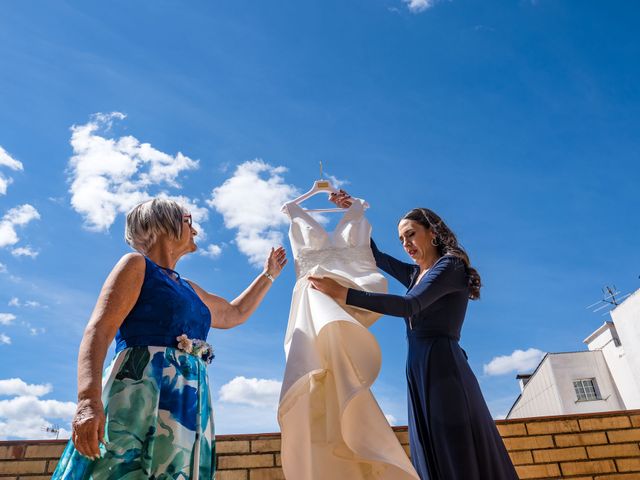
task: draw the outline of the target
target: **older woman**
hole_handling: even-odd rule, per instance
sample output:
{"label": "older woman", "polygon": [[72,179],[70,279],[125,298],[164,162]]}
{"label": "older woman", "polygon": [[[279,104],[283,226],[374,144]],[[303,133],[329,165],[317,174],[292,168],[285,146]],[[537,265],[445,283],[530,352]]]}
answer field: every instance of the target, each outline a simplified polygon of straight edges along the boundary
{"label": "older woman", "polygon": [[[487,407],[476,379],[458,342],[469,299],[479,299],[481,283],[479,273],[470,266],[469,257],[459,245],[455,236],[438,215],[428,209],[416,208],[407,213],[398,223],[398,238],[414,264],[405,263],[379,251],[373,241],[371,245],[377,266],[402,283],[408,290],[406,295],[377,294],[347,288],[328,278],[308,278],[315,288],[341,302],[391,316],[404,317],[408,342],[407,372],[410,450],[413,463],[422,480],[517,480],[517,475]],[[345,191],[330,198],[339,206],[350,206],[350,197]]]}
{"label": "older woman", "polygon": [[[232,328],[245,322],[258,306],[287,261],[283,248],[273,249],[265,262],[264,269],[242,294],[231,302],[207,292],[192,281],[183,278],[173,269],[181,257],[196,250],[191,216],[176,202],[165,199],[154,199],[138,205],[127,215],[125,239],[137,252],[124,255],[106,279],[81,342],[78,363],[78,406],[72,423],[73,435],[53,475],[53,479],[212,479],[215,467],[215,449],[211,403],[205,364],[213,359],[213,350],[206,340],[209,328]],[[101,372],[107,350],[115,336],[116,356],[102,377]]]}

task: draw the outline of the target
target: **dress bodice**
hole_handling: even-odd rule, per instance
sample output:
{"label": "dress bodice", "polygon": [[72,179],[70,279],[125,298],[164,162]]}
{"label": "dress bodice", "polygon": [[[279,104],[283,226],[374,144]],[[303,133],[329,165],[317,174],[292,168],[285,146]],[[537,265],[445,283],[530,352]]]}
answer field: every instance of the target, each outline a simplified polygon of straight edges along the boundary
{"label": "dress bodice", "polygon": [[209,309],[200,299],[190,284],[175,271],[162,267],[145,257],[145,275],[139,296],[134,306],[116,333],[116,353],[128,347],[137,346],[169,346],[173,347],[177,345],[176,337],[185,334],[192,339],[206,340],[211,323],[211,315]]}
{"label": "dress bodice", "polygon": [[371,225],[364,216],[364,201],[355,198],[353,203],[345,212],[333,232],[327,232],[316,219],[294,202],[286,205],[291,221],[289,232],[289,236],[296,268],[296,278],[301,279],[313,268],[319,266],[327,270],[338,270],[347,278],[361,277],[377,271],[370,246]]}

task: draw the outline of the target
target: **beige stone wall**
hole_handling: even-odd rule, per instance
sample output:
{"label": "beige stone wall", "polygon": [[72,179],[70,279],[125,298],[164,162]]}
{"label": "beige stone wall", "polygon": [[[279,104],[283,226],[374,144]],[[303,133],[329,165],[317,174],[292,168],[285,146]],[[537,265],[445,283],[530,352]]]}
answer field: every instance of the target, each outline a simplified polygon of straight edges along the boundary
{"label": "beige stone wall", "polygon": [[[521,479],[625,480],[640,480],[640,410],[608,413],[512,420],[496,422]],[[218,464],[217,480],[271,480],[284,479],[281,468],[279,433],[278,434],[222,435],[216,437]],[[0,480],[49,480],[66,441],[42,440],[38,441],[0,441]],[[408,438],[406,427],[395,427],[395,431],[400,441],[408,452]]]}

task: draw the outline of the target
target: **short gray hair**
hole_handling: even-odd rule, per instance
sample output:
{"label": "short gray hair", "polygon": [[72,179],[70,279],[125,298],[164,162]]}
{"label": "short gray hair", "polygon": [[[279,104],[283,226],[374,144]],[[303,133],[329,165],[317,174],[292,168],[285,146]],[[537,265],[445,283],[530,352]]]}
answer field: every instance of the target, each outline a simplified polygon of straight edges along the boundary
{"label": "short gray hair", "polygon": [[180,204],[172,200],[161,198],[157,198],[143,202],[134,207],[126,216],[125,241],[131,246],[145,255],[161,235],[168,235],[175,239],[179,239],[182,233],[183,221],[183,216],[188,213]]}

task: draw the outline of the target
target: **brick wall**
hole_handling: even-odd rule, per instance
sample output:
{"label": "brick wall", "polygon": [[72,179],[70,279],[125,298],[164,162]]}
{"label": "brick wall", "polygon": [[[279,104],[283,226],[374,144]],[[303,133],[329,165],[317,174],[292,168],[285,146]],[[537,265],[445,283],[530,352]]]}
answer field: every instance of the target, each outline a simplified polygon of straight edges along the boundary
{"label": "brick wall", "polygon": [[[523,419],[496,422],[521,479],[625,480],[640,480],[640,410],[609,413]],[[273,480],[284,479],[280,465],[280,434],[258,434],[254,435],[222,435],[217,437],[218,465],[217,480]],[[38,441],[0,441],[0,480],[43,480],[49,478],[65,445],[66,441],[42,440]],[[405,427],[395,427],[395,431],[401,443],[408,449],[408,436]]]}
{"label": "brick wall", "polygon": [[640,480],[640,410],[626,411],[556,417],[547,417],[501,421],[496,422],[521,479],[625,480]]}

